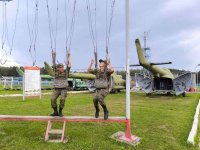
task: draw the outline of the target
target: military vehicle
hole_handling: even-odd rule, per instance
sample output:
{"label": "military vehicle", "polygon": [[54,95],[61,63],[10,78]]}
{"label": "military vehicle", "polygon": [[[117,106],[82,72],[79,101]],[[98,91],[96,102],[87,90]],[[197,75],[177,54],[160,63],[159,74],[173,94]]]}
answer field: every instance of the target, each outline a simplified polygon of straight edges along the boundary
{"label": "military vehicle", "polygon": [[[86,82],[81,80],[81,79],[68,78],[69,90],[87,90],[88,88]],[[41,85],[42,89],[52,89],[53,87],[53,77],[49,75],[45,75],[41,74]],[[22,77],[23,77],[24,73],[23,70],[18,67],[16,67],[16,71],[17,71],[19,76]]]}
{"label": "military vehicle", "polygon": [[71,84],[68,85],[70,85],[72,90],[77,90],[75,91],[83,90],[87,90],[88,88],[86,82],[80,79],[68,78],[68,82],[71,81]]}
{"label": "military vehicle", "polygon": [[171,62],[163,63],[152,63],[146,60],[143,53],[141,45],[139,39],[136,39],[135,41],[138,57],[139,61],[139,65],[130,65],[133,66],[142,66],[146,69],[150,71],[153,74],[149,77],[139,73],[135,75],[136,81],[136,82],[141,89],[147,94],[156,93],[161,93],[172,94],[181,95],[181,93],[184,97],[186,93],[186,90],[188,90],[191,84],[192,80],[192,74],[189,72],[186,73],[175,78],[174,77],[170,70],[166,68],[161,68],[156,65],[171,64]]}

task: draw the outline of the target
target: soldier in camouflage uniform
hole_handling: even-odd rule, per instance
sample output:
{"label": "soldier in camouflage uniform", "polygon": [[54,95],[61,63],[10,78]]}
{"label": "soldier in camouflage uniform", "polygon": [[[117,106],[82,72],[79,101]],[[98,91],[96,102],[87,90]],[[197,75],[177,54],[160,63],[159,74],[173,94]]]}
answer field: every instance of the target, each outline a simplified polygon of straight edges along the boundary
{"label": "soldier in camouflage uniform", "polygon": [[[92,65],[94,64],[94,60],[92,59],[88,69],[88,72],[96,75],[95,83],[96,89],[95,95],[93,99],[94,106],[96,110],[95,115],[96,118],[100,117],[99,116],[99,111],[100,111],[98,103],[101,105],[104,111],[104,118],[105,120],[109,118],[108,117],[109,113],[106,105],[104,101],[105,97],[108,95],[109,91],[109,82],[111,74],[114,72],[113,68],[109,61],[105,62],[107,61],[101,59],[99,60],[100,64],[100,66],[99,64],[100,69],[91,69]],[[108,64],[109,68],[108,70],[107,66]]]}
{"label": "soldier in camouflage uniform", "polygon": [[[58,116],[62,117],[63,116],[62,111],[64,107],[66,96],[67,98],[67,93],[68,83],[67,79],[68,79],[71,66],[71,58],[69,54],[68,56],[68,60],[66,70],[64,69],[64,65],[62,64],[61,63],[56,65],[55,62],[55,54],[56,56],[55,52],[52,53],[53,57],[53,62],[54,80],[54,87],[51,98],[51,105],[54,111],[51,115],[52,116]],[[60,102],[59,111],[58,113],[57,106],[57,99],[60,95]]]}

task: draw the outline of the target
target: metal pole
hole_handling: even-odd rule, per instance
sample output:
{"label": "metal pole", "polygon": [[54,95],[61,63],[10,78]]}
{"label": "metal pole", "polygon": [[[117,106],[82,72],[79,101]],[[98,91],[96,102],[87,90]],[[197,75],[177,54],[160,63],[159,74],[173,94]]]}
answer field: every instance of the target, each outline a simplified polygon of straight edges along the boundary
{"label": "metal pole", "polygon": [[42,84],[41,86],[42,82],[42,79],[40,74],[40,91],[39,89],[40,95],[40,100],[42,96]]}
{"label": "metal pole", "polygon": [[197,73],[196,68],[197,70],[198,65],[196,65],[195,70],[195,92],[197,92]]}
{"label": "metal pole", "polygon": [[197,92],[198,82],[198,72],[200,71],[197,71],[197,67],[200,66],[200,64],[197,64],[195,68],[196,79],[195,82],[196,80],[195,84],[196,82],[195,87],[195,92]]}
{"label": "metal pole", "polygon": [[197,89],[197,75],[195,70],[195,92],[197,92],[196,87]]}
{"label": "metal pole", "polygon": [[199,71],[197,69],[197,79],[196,88],[196,92],[198,92],[198,73]]}
{"label": "metal pole", "polygon": [[129,56],[130,58],[129,52],[130,54],[130,22],[129,18],[130,20],[129,0],[126,0],[125,9],[126,13],[125,11],[126,17],[125,16],[126,20],[126,120],[127,118],[126,130],[125,134],[126,138],[127,138],[131,139],[131,135],[130,118],[130,70],[129,66],[130,64],[130,60]]}
{"label": "metal pole", "polygon": [[26,70],[24,70],[23,81],[23,102],[25,99],[25,74]]}
{"label": "metal pole", "polygon": [[13,89],[13,77],[11,77],[11,89]]}
{"label": "metal pole", "polygon": [[4,80],[4,89],[6,86],[6,77]]}

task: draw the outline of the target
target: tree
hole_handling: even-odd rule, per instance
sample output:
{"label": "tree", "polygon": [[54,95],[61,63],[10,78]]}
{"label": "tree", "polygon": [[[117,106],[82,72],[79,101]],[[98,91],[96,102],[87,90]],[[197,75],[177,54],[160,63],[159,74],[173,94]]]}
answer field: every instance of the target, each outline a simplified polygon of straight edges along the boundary
{"label": "tree", "polygon": [[0,70],[0,76],[12,76],[17,77],[18,75],[17,70],[16,72],[16,67],[2,67],[1,65]]}

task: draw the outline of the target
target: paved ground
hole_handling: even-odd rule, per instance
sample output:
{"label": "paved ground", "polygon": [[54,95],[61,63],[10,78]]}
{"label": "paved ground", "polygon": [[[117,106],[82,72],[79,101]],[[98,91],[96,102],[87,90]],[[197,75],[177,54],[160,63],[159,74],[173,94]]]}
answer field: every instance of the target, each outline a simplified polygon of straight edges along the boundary
{"label": "paved ground", "polygon": [[[0,95],[0,97],[21,97],[24,95],[22,94],[2,94],[4,95]],[[74,93],[72,94],[77,93],[89,93],[89,91],[69,91],[69,93]],[[51,95],[51,92],[47,93],[42,93],[42,95]]]}

